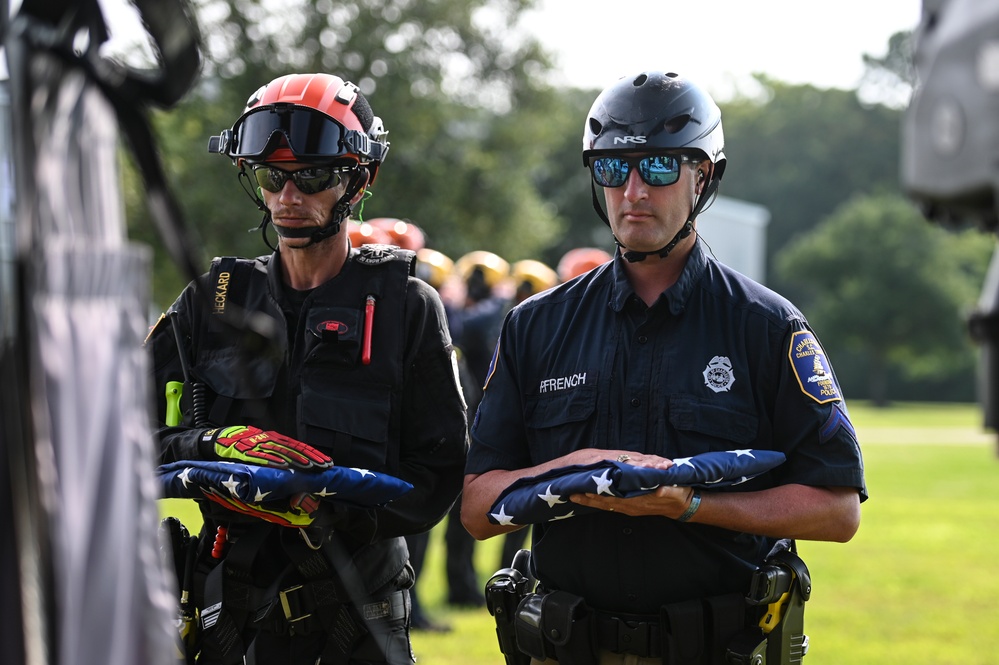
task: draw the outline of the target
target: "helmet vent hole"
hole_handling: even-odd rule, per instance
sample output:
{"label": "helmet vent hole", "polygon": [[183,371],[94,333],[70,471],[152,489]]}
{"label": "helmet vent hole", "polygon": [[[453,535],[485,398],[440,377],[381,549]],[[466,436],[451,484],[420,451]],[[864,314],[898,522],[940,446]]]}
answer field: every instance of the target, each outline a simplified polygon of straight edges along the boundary
{"label": "helmet vent hole", "polygon": [[634,79],[633,84],[635,87],[639,87],[645,84],[648,80],[648,76],[643,73]]}
{"label": "helmet vent hole", "polygon": [[680,75],[674,72],[668,72],[664,74],[666,75],[665,76],[669,78],[676,78]]}
{"label": "helmet vent hole", "polygon": [[599,120],[591,117],[588,120],[591,133],[595,136],[599,136],[603,128],[603,127]]}
{"label": "helmet vent hole", "polygon": [[683,114],[672,118],[664,123],[664,130],[669,134],[675,134],[683,130],[691,120],[691,116],[688,114]]}

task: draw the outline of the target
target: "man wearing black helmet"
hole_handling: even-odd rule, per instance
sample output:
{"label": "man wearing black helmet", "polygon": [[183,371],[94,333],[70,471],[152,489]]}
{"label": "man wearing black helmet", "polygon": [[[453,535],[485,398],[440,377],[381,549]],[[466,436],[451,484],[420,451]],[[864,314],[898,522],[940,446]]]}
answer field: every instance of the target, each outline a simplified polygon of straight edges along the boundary
{"label": "man wearing black helmet", "polygon": [[[590,172],[594,208],[612,232],[619,249],[613,260],[520,305],[506,318],[474,423],[462,499],[463,524],[479,540],[525,526],[493,505],[515,480],[566,467],[607,461],[665,470],[703,452],[767,450],[784,453],[786,462],[746,482],[723,488],[663,485],[627,499],[594,489],[563,496],[537,495],[548,503],[572,502],[583,515],[534,524],[532,566],[543,605],[523,604],[516,641],[536,662],[609,663],[723,663],[729,640],[760,620],[758,608],[745,609],[752,575],[778,543],[798,539],[849,541],[857,530],[866,490],[859,447],[829,361],[801,313],[787,300],[716,261],[696,235],[696,218],[716,192],[726,166],[720,111],[711,98],[690,81],[671,73],[649,72],[620,80],[597,97],[584,123],[583,162]],[[606,212],[596,195],[603,188]]]}
{"label": "man wearing black helmet", "polygon": [[237,663],[312,665],[316,663],[403,664],[414,662],[409,640],[409,591],[414,581],[404,536],[429,530],[445,516],[459,492],[466,447],[466,417],[443,306],[435,290],[414,276],[415,253],[385,244],[351,248],[346,220],[373,180],[389,148],[382,125],[356,86],[328,73],[281,76],[254,93],[234,126],[211,140],[209,148],[232,159],[244,188],[262,212],[264,239],[272,225],[278,239],[273,253],[252,259],[216,258],[209,273],[185,290],[150,334],[158,394],[169,396],[160,406],[162,462],[227,462],[292,470],[294,475],[321,473],[336,465],[365,478],[373,472],[405,480],[413,489],[387,504],[354,502],[349,491],[332,488],[277,501],[260,492],[250,500],[222,491],[206,491],[199,503],[205,523],[192,565],[187,567],[192,598],[201,618],[199,636],[187,639],[189,661],[214,665]]}

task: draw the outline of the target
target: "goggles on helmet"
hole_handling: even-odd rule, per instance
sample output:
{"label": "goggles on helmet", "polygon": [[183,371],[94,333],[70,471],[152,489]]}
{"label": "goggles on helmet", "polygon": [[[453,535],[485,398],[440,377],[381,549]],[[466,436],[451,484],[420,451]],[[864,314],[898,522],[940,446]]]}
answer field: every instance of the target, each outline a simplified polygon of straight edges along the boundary
{"label": "goggles on helmet", "polygon": [[353,155],[363,162],[381,161],[388,146],[371,140],[369,136],[362,132],[348,129],[329,116],[311,108],[280,103],[260,107],[247,112],[236,122],[231,130],[223,130],[220,136],[211,138],[208,151],[224,154],[234,159],[244,159],[252,161],[266,161],[267,156],[281,145],[282,137],[298,160],[305,161],[317,161]]}
{"label": "goggles on helmet", "polygon": [[590,157],[590,170],[595,183],[606,188],[616,188],[625,184],[632,169],[637,169],[642,181],[653,187],[667,186],[675,183],[679,180],[681,164],[696,161],[692,156],[682,154],[662,154],[658,155],[634,156],[608,155]]}

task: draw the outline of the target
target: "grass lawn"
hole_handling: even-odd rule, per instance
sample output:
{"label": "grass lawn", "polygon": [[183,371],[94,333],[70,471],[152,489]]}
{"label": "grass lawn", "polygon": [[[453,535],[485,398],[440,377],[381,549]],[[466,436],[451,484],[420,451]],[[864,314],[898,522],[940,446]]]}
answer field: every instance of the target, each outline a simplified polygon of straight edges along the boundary
{"label": "grass lawn", "polygon": [[[804,662],[811,665],[994,665],[999,662],[999,463],[995,435],[981,431],[979,410],[972,405],[900,404],[881,410],[857,403],[849,405],[864,454],[870,500],[864,504],[860,533],[848,544],[799,542],[799,550],[810,569],[814,590],[804,618],[812,647]],[[426,568],[417,586],[429,614],[450,623],[454,630],[448,634],[414,633],[413,642],[419,663],[430,665],[504,665],[496,645],[494,622],[485,610],[455,610],[445,604],[442,527],[433,531]],[[479,544],[475,559],[483,583],[498,565],[499,538]],[[185,506],[165,501],[164,511],[180,515]]]}

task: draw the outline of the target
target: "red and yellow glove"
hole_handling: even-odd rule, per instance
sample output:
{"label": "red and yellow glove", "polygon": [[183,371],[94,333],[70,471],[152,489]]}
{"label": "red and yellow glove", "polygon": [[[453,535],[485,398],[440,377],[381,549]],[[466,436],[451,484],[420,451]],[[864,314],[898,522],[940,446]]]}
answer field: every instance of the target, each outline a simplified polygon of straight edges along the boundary
{"label": "red and yellow glove", "polygon": [[307,444],[273,431],[264,431],[252,426],[232,426],[205,431],[201,441],[214,444],[214,452],[220,458],[254,465],[278,468],[292,468],[301,470],[320,471],[333,466],[333,460],[326,454]]}
{"label": "red and yellow glove", "polygon": [[313,495],[303,493],[296,495],[290,499],[286,510],[272,504],[268,506],[258,503],[245,502],[233,496],[225,496],[215,490],[203,490],[206,498],[228,509],[272,523],[287,527],[305,527],[311,525],[319,506],[318,498]]}

